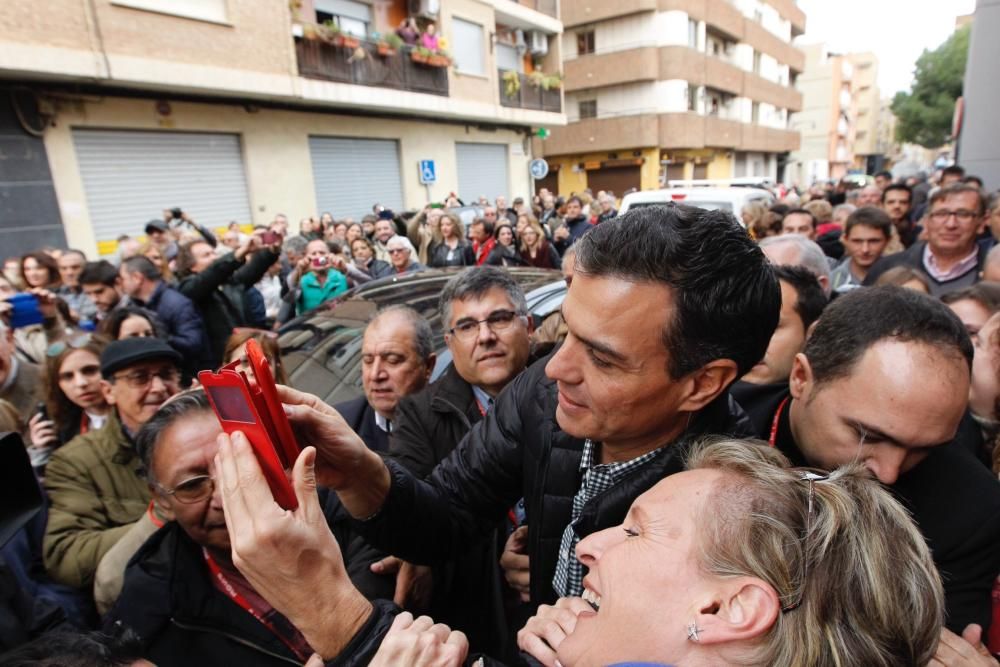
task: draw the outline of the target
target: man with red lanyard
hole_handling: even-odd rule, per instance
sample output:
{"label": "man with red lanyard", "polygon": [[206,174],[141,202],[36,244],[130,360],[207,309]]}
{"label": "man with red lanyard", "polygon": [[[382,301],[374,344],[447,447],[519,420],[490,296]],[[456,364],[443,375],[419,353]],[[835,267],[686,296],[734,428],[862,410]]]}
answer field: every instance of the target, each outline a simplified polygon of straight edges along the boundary
{"label": "man with red lanyard", "polygon": [[822,314],[803,351],[795,357],[786,395],[754,402],[752,393],[733,391],[758,426],[758,435],[786,454],[795,465],[829,469],[855,461],[864,465],[907,506],[929,544],[946,589],[947,627],[957,634],[973,622],[988,630],[991,613],[991,589],[1000,567],[1000,486],[989,470],[976,459],[968,442],[955,436],[967,405],[973,347],[962,323],[938,300],[901,288],[886,286],[855,290],[835,300]]}
{"label": "man with red lanyard", "polygon": [[[390,456],[419,477],[424,477],[451,452],[471,429],[492,407],[494,397],[528,365],[532,324],[523,293],[516,281],[502,268],[484,266],[467,269],[450,280],[441,293],[439,311],[453,361],[443,375],[420,392],[400,399],[396,411],[396,419],[390,439]],[[460,561],[454,561],[436,573],[431,612],[434,619],[466,632],[473,644],[481,646],[483,641],[502,637],[493,624],[502,620],[499,614],[491,619],[490,610],[500,612],[503,603],[490,593],[500,587],[497,559],[498,546],[507,535],[503,534],[477,548],[470,548]],[[509,529],[519,526],[518,507],[508,511]],[[405,601],[401,591],[397,587],[397,602]]]}
{"label": "man with red lanyard", "polygon": [[494,248],[496,243],[493,233],[496,215],[494,210],[492,215],[493,221],[488,218],[476,218],[471,224],[469,230],[469,237],[472,241],[477,266],[482,266],[485,262]]}

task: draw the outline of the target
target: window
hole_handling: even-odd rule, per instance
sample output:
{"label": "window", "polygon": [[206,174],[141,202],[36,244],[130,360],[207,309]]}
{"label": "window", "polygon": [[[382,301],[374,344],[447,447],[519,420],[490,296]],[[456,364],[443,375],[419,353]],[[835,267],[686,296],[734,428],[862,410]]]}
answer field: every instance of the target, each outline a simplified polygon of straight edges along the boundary
{"label": "window", "polygon": [[524,61],[520,56],[515,46],[503,43],[496,43],[496,62],[498,69],[524,72]]}
{"label": "window", "polygon": [[586,101],[579,101],[578,106],[579,118],[581,119],[597,118],[597,100],[588,100]]}
{"label": "window", "polygon": [[352,0],[315,0],[314,5],[316,13],[317,22],[321,23],[330,20],[339,27],[342,32],[358,37],[364,38],[368,35],[370,26],[372,22],[371,6]]}
{"label": "window", "polygon": [[689,84],[687,88],[687,110],[693,112],[697,110],[698,88]]}
{"label": "window", "polygon": [[757,125],[760,121],[760,102],[753,102],[752,105],[751,122]]}
{"label": "window", "polygon": [[761,71],[761,66],[762,56],[761,52],[755,50],[753,53],[753,67],[752,72],[759,75]]}
{"label": "window", "polygon": [[688,44],[690,48],[698,49],[698,22],[689,18],[688,25]]}
{"label": "window", "polygon": [[216,22],[227,22],[226,0],[112,0],[112,4],[138,9],[147,10],[194,19]]}
{"label": "window", "polygon": [[585,31],[577,32],[577,51],[578,55],[583,55],[590,54],[595,52],[595,30],[589,30]]}
{"label": "window", "polygon": [[454,47],[455,70],[466,74],[485,75],[485,47],[482,25],[457,18],[452,18],[452,40]]}

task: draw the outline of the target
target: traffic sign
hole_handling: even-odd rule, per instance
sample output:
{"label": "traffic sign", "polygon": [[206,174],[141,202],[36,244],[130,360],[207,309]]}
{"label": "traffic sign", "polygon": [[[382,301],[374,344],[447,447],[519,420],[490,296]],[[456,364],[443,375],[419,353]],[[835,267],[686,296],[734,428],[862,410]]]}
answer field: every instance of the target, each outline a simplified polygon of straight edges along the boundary
{"label": "traffic sign", "polygon": [[532,176],[537,180],[545,178],[549,172],[549,167],[546,160],[539,158],[531,160],[529,167],[529,170]]}
{"label": "traffic sign", "polygon": [[436,183],[436,173],[435,162],[432,160],[419,160],[419,171],[421,184],[428,185]]}

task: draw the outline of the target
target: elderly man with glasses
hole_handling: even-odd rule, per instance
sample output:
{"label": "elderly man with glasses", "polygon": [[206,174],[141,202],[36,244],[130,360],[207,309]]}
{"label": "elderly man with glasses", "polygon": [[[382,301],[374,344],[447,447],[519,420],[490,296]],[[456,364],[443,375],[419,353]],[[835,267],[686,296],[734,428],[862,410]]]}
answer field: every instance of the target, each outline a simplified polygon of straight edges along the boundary
{"label": "elderly man with glasses", "polygon": [[103,427],[76,437],[54,453],[46,469],[45,486],[50,502],[49,518],[43,545],[45,565],[53,579],[73,587],[88,588],[93,584],[98,565],[110,549],[139,523],[146,522],[151,493],[141,474],[140,462],[134,451],[134,439],[139,430],[166,400],[179,390],[181,357],[169,344],[157,338],[130,338],[112,342],[101,355],[102,393],[112,409]]}

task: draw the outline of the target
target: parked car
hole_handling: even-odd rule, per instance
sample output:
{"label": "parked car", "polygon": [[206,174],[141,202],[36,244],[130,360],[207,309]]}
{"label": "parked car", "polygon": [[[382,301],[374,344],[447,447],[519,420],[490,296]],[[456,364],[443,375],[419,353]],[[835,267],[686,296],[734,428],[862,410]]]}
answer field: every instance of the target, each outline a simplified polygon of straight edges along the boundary
{"label": "parked car", "polygon": [[724,210],[731,213],[742,223],[740,214],[744,206],[751,202],[759,202],[768,208],[775,203],[775,196],[766,188],[767,182],[759,179],[730,179],[724,180],[671,181],[666,189],[635,192],[624,196],[619,213],[622,214],[631,209],[649,206],[664,205],[670,202],[689,205],[711,210]]}
{"label": "parked car", "polygon": [[[427,319],[433,332],[433,342],[438,358],[432,378],[438,377],[450,362],[451,356],[444,342],[444,329],[438,313],[438,300],[445,283],[462,268],[453,268],[425,271],[366,283],[308,313],[294,319],[281,328],[278,340],[290,384],[300,390],[315,394],[331,405],[363,395],[361,375],[361,349],[364,328],[378,310],[397,304],[404,304],[412,307]],[[566,286],[559,271],[537,269],[511,268],[510,272],[525,291],[529,313],[537,324],[560,307],[566,292]]]}

